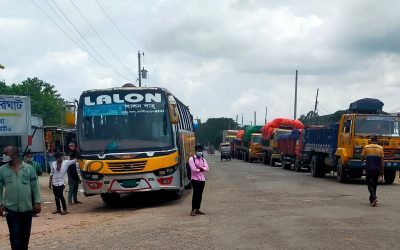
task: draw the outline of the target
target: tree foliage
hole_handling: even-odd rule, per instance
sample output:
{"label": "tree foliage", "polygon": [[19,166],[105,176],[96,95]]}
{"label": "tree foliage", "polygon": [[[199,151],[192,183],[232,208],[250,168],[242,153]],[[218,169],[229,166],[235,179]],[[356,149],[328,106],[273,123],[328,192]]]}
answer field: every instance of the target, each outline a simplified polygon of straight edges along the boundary
{"label": "tree foliage", "polygon": [[232,129],[236,129],[237,125],[232,118],[226,118],[222,117],[224,118],[211,118],[209,119],[204,123],[199,124],[199,128],[197,132],[196,131],[196,136],[197,142],[202,144],[205,146],[209,145],[218,148],[220,143],[222,142],[222,131],[225,130]]}
{"label": "tree foliage", "polygon": [[29,78],[23,81],[19,84],[13,84],[9,87],[4,81],[0,81],[0,94],[11,95],[30,96],[31,102],[31,110],[32,114],[40,115],[44,117],[44,126],[55,125],[59,125],[64,124],[65,117],[65,108],[63,99],[57,91],[54,86],[46,82],[35,77],[36,78]]}

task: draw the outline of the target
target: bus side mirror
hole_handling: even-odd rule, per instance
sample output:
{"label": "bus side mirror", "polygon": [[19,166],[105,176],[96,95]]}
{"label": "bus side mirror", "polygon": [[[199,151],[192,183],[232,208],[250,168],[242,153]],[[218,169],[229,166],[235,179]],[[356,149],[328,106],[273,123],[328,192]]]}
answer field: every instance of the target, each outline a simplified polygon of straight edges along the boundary
{"label": "bus side mirror", "polygon": [[170,119],[172,124],[178,124],[179,122],[179,113],[177,105],[177,103],[174,97],[170,95],[169,97],[168,95],[168,101],[169,113]]}

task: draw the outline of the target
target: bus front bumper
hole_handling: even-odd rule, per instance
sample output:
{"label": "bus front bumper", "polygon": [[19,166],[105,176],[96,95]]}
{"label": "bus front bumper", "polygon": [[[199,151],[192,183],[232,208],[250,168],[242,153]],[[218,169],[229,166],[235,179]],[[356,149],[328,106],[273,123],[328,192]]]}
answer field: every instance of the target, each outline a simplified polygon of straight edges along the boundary
{"label": "bus front bumper", "polygon": [[[168,190],[175,190],[180,189],[180,175],[179,171],[175,171],[173,174],[166,176],[157,176],[151,172],[147,173],[135,174],[111,175],[103,175],[101,179],[96,180],[96,178],[84,179],[82,181],[83,188],[86,195],[92,195],[106,193],[120,193],[143,192],[147,191]],[[96,176],[96,174],[92,174],[92,176]]]}

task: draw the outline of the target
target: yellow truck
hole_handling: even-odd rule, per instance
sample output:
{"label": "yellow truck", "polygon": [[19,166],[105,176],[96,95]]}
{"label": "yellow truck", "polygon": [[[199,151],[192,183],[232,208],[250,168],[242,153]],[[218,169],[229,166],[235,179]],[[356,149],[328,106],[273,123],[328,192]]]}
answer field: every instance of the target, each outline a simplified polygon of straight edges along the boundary
{"label": "yellow truck", "polygon": [[370,143],[370,139],[375,134],[378,138],[378,142],[384,149],[384,163],[385,167],[384,174],[385,183],[390,184],[395,180],[396,171],[400,169],[400,118],[386,113],[382,112],[383,103],[376,99],[362,99],[351,104],[348,112],[342,115],[338,124],[332,124],[328,126],[310,127],[303,129],[303,148],[301,155],[306,157],[311,163],[311,173],[313,177],[323,177],[327,173],[333,171],[337,173],[337,181],[344,182],[349,178],[359,178],[364,174],[365,166],[361,162],[361,154],[364,147]]}

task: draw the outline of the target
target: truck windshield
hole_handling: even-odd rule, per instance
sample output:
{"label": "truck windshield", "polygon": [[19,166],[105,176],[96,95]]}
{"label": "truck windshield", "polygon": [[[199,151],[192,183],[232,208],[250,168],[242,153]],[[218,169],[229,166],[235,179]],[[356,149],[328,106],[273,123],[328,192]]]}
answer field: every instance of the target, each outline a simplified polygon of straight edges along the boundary
{"label": "truck windshield", "polygon": [[261,144],[262,140],[262,136],[260,135],[258,136],[253,136],[252,139],[252,143],[257,144]]}
{"label": "truck windshield", "polygon": [[390,116],[378,116],[358,116],[356,120],[355,127],[355,135],[368,135],[373,134],[391,136],[399,136],[399,128],[400,120],[398,117]]}
{"label": "truck windshield", "polygon": [[[163,93],[155,93],[148,90],[145,92],[137,90],[135,93],[129,92],[113,92],[108,95],[101,93],[91,92],[85,96],[81,97],[81,104],[78,110],[78,122],[79,144],[81,152],[121,152],[145,150],[155,150],[168,149],[173,147],[172,126],[169,119],[166,97]],[[116,99],[111,103],[97,103],[100,96],[103,100]],[[131,101],[135,99],[136,103],[128,103],[127,100]],[[113,98],[104,99],[105,95]],[[152,95],[148,98],[141,98],[148,95]]]}

